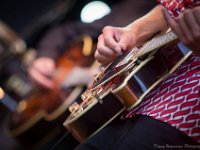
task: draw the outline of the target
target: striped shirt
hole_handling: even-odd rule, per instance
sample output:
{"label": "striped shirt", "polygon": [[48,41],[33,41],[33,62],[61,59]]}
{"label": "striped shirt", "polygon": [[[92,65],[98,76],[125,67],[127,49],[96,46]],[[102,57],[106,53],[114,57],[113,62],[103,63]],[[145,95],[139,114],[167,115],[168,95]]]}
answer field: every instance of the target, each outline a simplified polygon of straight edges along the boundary
{"label": "striped shirt", "polygon": [[[186,60],[177,70],[163,81],[147,94],[138,107],[135,108],[124,114],[126,118],[132,118],[135,114],[139,114],[146,115],[167,123],[179,130],[199,143],[200,143],[200,57],[193,55]],[[177,17],[181,12],[188,8],[192,8],[195,6],[200,4],[200,0],[160,0],[159,2],[167,8],[169,12],[173,17]]]}

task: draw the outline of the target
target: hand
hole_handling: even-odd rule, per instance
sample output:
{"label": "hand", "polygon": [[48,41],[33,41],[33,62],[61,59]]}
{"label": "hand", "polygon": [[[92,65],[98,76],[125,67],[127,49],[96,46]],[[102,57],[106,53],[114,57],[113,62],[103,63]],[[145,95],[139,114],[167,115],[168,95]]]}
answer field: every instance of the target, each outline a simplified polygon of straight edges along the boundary
{"label": "hand", "polygon": [[108,65],[111,61],[121,54],[122,54],[122,52],[131,48],[134,46],[135,46],[136,41],[135,34],[132,28],[127,27],[129,26],[123,28],[107,26],[107,27],[104,28],[102,33],[99,37],[98,40],[97,49],[95,53],[95,57],[100,63],[104,65]]}
{"label": "hand", "polygon": [[175,33],[176,33],[180,40],[182,42],[197,54],[200,54],[200,6],[199,6],[192,9],[188,9],[186,10],[175,19],[172,19],[166,9],[163,10],[164,15],[169,25]]}
{"label": "hand", "polygon": [[56,67],[55,68],[55,63],[53,59],[46,57],[43,57],[39,58],[33,61],[33,62],[30,67],[29,66],[28,72],[31,78],[37,83],[44,87],[52,89],[55,88],[55,84],[51,79],[55,71]]}

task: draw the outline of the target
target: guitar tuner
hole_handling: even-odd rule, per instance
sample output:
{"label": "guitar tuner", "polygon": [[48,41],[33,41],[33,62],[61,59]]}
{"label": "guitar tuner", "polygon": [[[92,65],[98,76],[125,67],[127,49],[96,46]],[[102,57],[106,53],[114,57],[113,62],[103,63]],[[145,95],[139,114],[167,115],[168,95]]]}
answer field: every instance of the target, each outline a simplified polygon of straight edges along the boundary
{"label": "guitar tuner", "polygon": [[80,105],[76,102],[75,102],[69,107],[69,111],[73,114],[76,113],[80,111]]}

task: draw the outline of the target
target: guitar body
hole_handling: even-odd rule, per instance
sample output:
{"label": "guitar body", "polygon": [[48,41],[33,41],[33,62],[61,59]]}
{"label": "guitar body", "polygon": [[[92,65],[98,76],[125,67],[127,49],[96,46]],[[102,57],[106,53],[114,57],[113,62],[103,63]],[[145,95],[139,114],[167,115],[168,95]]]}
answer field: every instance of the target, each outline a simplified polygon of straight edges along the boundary
{"label": "guitar body", "polygon": [[[39,145],[50,139],[62,131],[66,132],[62,125],[62,124],[66,117],[70,115],[70,111],[68,109],[71,104],[75,101],[79,100],[80,96],[84,89],[84,86],[78,86],[76,87],[72,87],[65,89],[39,89],[35,87],[31,93],[23,100],[21,100],[16,109],[16,111],[11,114],[8,123],[8,133],[13,137],[14,137],[22,143],[26,145]],[[83,47],[84,43],[82,38],[77,39],[67,47],[67,51],[57,60],[57,72],[53,80],[59,85],[60,85],[74,67],[80,66],[81,67],[89,67],[94,63],[93,53],[87,56],[83,55]]]}
{"label": "guitar body", "polygon": [[[70,104],[78,99],[80,95],[83,90],[83,87],[79,87],[74,90],[72,95],[65,91],[61,90],[48,90],[42,89],[39,91],[33,91],[30,96],[25,99],[20,101],[18,105],[18,109],[10,115],[8,122],[8,131],[9,135],[10,135],[16,139],[21,143],[27,146],[34,145],[38,146],[51,139],[57,135],[61,132],[66,131],[62,128],[62,124],[66,116],[70,115],[68,108]],[[69,96],[71,95],[71,99]]]}
{"label": "guitar body", "polygon": [[146,95],[157,85],[178,68],[178,66],[182,63],[191,55],[191,51],[181,43],[172,43],[170,44],[165,46],[158,50],[155,54],[147,56],[144,60],[140,59],[138,63],[134,65],[133,65],[124,72],[117,76],[118,79],[117,82],[113,83],[111,91],[121,100],[123,101],[127,109],[131,109],[139,104]]}
{"label": "guitar body", "polygon": [[[71,113],[71,115],[65,120],[64,126],[70,130],[77,140],[84,141],[88,137],[93,135],[113,120],[117,116],[126,109],[130,109],[136,107],[148,93],[175,70],[182,63],[190,56],[192,52],[186,47],[182,44],[176,42],[178,41],[173,41],[161,47],[160,46],[152,52],[147,54],[142,57],[138,57],[138,59],[134,59],[129,56],[131,52],[127,52],[120,56],[109,65],[106,69],[103,74],[101,72],[100,76],[90,89],[86,90],[82,95],[82,99],[84,102],[89,104],[85,107],[81,107],[80,110],[75,113]],[[99,111],[96,115],[95,111],[100,105],[104,105],[107,100],[105,93],[109,93],[108,95],[114,96],[114,101],[110,100],[113,103],[119,103],[123,105],[117,112],[112,114],[109,119],[101,125],[96,128],[96,130],[93,129],[93,123],[97,120],[99,116],[105,112],[104,107]],[[111,111],[115,107],[111,105],[107,111]],[[88,132],[86,131],[91,128],[93,132]],[[99,104],[103,102],[103,104]]]}
{"label": "guitar body", "polygon": [[63,125],[70,131],[75,138],[76,140],[80,141],[80,142],[85,140],[96,133],[104,127],[118,116],[121,112],[125,110],[125,108],[122,102],[117,99],[116,98],[113,94],[109,93],[108,93],[102,98],[102,102],[100,103],[97,99],[93,99],[90,104],[85,107],[81,113],[77,114],[77,116],[71,115],[66,120]]}

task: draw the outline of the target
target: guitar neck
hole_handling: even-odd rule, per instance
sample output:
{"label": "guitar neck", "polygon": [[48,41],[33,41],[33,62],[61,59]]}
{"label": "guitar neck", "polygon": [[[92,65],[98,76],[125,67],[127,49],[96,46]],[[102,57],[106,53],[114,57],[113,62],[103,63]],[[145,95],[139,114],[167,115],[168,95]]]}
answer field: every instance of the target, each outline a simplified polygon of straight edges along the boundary
{"label": "guitar neck", "polygon": [[177,38],[176,34],[173,32],[171,31],[161,36],[153,38],[153,39],[147,42],[140,48],[135,47],[130,51],[129,51],[127,55],[125,54],[126,55],[122,61],[121,59],[121,62],[116,65],[116,67],[120,66],[126,63],[130,60],[136,60],[136,59],[141,57],[151,52],[156,50],[161,47],[167,44],[176,40]]}
{"label": "guitar neck", "polygon": [[157,37],[154,38],[146,43],[141,47],[139,53],[138,51],[137,57],[140,57],[161,47],[176,40],[177,39],[177,35],[173,32],[171,31],[161,36]]}

